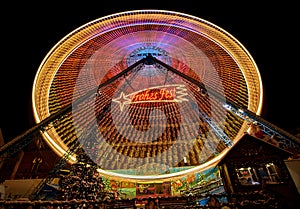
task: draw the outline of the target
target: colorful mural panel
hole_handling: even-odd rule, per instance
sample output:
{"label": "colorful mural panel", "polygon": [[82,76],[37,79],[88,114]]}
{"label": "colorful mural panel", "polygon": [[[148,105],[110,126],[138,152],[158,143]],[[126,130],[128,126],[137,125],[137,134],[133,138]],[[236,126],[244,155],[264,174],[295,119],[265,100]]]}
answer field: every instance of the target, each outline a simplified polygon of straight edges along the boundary
{"label": "colorful mural panel", "polygon": [[[170,181],[152,182],[141,182],[123,181],[125,180],[120,181],[113,179],[108,178],[104,178],[104,182],[106,186],[109,190],[113,191],[123,198],[140,198],[157,197],[161,197],[180,196],[188,193],[200,195],[205,193],[206,194],[224,194],[225,192],[220,174],[220,171],[218,167],[214,167],[198,173],[191,173],[181,178],[171,179]],[[200,200],[205,202],[207,200]]]}

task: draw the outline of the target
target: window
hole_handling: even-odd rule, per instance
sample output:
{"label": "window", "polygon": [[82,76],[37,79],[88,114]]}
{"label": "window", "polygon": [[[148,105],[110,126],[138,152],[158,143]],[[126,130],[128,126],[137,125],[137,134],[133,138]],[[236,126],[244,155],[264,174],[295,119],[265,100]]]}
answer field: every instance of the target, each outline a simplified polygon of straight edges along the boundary
{"label": "window", "polygon": [[240,184],[243,185],[256,185],[260,184],[259,179],[255,170],[251,167],[243,168],[244,167],[237,169],[236,170],[237,176]]}
{"label": "window", "polygon": [[272,162],[268,163],[263,163],[258,166],[257,165],[253,166],[245,167],[240,167],[235,169],[238,180],[240,184],[244,186],[253,185],[258,185],[265,181],[265,183],[270,184],[277,184],[282,182],[278,166]]}

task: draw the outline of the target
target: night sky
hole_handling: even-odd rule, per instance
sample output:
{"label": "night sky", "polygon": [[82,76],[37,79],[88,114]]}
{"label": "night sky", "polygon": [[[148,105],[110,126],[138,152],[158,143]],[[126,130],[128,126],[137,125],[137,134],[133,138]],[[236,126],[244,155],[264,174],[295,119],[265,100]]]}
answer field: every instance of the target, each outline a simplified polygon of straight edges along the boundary
{"label": "night sky", "polygon": [[142,9],[159,9],[176,11],[196,16],[212,23],[224,29],[240,41],[252,56],[258,67],[262,77],[264,90],[264,107],[262,117],[272,123],[287,131],[291,132],[300,126],[299,96],[300,84],[298,63],[300,59],[298,51],[299,39],[298,34],[299,18],[296,3],[290,4],[286,2],[282,4],[272,2],[272,5],[262,5],[251,2],[240,5],[228,2],[221,4],[214,2],[205,4],[201,1],[182,1],[172,1],[168,5],[168,1],[110,1],[111,3],[100,1],[96,4],[85,1],[62,6],[51,1],[47,4],[32,4],[24,3],[20,4],[13,1],[7,2],[6,6],[2,5],[1,22],[2,51],[1,58],[2,67],[1,72],[1,90],[0,127],[6,141],[14,138],[35,124],[32,114],[31,92],[34,78],[37,71],[44,58],[54,45],[69,33],[86,23],[110,14],[131,10]]}

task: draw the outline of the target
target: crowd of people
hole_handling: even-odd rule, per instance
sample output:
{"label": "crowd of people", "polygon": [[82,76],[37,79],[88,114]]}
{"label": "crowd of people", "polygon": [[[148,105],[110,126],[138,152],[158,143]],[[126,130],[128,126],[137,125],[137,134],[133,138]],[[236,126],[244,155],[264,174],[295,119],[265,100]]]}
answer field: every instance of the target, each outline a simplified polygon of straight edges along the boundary
{"label": "crowd of people", "polygon": [[0,204],[0,209],[113,209],[117,208],[130,209],[209,209],[239,209],[262,208],[274,209],[277,208],[284,208],[284,205],[279,204],[277,196],[271,193],[261,192],[253,192],[242,194],[237,194],[225,197],[231,201],[225,202],[219,200],[225,196],[220,197],[219,195],[209,195],[201,198],[208,198],[208,202],[204,205],[199,203],[198,198],[184,197],[180,198],[176,197],[155,198],[133,199],[113,200],[99,201],[80,200],[64,201],[40,201],[9,204]]}

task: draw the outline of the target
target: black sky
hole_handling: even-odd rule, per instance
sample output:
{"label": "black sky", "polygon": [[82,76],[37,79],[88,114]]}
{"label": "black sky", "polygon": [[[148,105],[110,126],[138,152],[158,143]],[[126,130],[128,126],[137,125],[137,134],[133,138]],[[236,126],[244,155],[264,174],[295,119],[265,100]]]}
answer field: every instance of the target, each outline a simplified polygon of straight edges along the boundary
{"label": "black sky", "polygon": [[207,2],[182,0],[166,1],[114,1],[98,1],[94,3],[86,1],[76,3],[73,1],[64,5],[53,2],[34,4],[30,5],[26,2],[21,4],[14,2],[8,2],[6,6],[2,5],[1,22],[2,51],[1,56],[2,67],[1,72],[1,90],[0,127],[6,140],[10,140],[35,124],[32,116],[31,101],[31,92],[34,78],[39,66],[46,55],[54,45],[66,35],[86,23],[113,13],[139,9],[159,9],[176,11],[196,16],[215,24],[228,32],[243,44],[252,56],[260,71],[263,80],[265,100],[262,117],[272,123],[290,132],[300,127],[299,94],[300,81],[298,77],[299,49],[298,25],[299,12],[295,3],[282,2],[269,5],[253,2],[238,4],[227,1],[221,4],[216,1]]}

